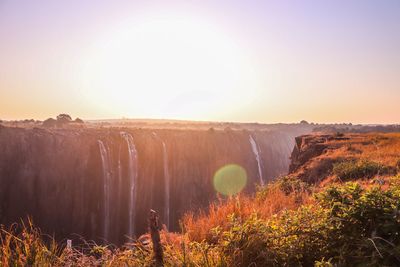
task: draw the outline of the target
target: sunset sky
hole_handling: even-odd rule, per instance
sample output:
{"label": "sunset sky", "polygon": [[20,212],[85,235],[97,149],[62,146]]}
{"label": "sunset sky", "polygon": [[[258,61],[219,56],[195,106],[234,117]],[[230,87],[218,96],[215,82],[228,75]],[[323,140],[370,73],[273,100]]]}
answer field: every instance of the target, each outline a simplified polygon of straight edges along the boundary
{"label": "sunset sky", "polygon": [[177,119],[250,122],[297,122],[303,119],[315,122],[390,123],[400,123],[400,0],[272,1],[106,1],[71,0],[65,1],[0,0],[0,119],[21,119],[25,118],[44,119],[65,113],[86,119],[135,118],[164,118]]}

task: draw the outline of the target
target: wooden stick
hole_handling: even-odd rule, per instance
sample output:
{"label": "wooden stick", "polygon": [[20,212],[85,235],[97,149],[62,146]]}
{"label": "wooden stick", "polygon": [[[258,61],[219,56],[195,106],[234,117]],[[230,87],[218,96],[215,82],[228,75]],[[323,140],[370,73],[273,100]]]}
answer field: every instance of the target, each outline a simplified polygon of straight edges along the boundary
{"label": "wooden stick", "polygon": [[159,230],[161,229],[159,223],[159,217],[156,211],[152,210],[150,210],[149,217],[149,228],[151,236],[151,238],[153,246],[154,257],[155,263],[157,267],[162,266],[164,266],[163,259],[163,249],[161,243],[160,235]]}

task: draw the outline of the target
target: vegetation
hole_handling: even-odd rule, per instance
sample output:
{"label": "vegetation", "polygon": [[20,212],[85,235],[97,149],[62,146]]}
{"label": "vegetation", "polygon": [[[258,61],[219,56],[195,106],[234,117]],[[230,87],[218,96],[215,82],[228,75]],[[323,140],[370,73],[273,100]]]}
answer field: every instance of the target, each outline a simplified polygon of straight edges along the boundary
{"label": "vegetation", "polygon": [[57,126],[57,122],[56,120],[52,118],[49,118],[45,120],[42,124],[42,126],[48,128],[52,128]]}
{"label": "vegetation", "polygon": [[231,223],[227,218],[231,216],[245,220],[250,218],[255,215],[259,218],[265,220],[285,209],[290,210],[296,209],[302,204],[310,204],[314,201],[309,196],[308,192],[304,190],[299,191],[288,194],[281,189],[280,179],[278,182],[270,184],[265,187],[260,187],[257,192],[255,197],[250,197],[241,195],[227,200],[220,200],[219,203],[210,205],[207,213],[203,212],[199,214],[189,213],[184,216],[183,221],[184,230],[190,240],[198,242],[206,241],[208,243],[213,244],[218,241],[215,232],[219,232],[227,230],[231,227]]}
{"label": "vegetation", "polygon": [[318,196],[322,207],[329,211],[328,216],[328,223],[331,229],[329,235],[331,239],[329,243],[329,253],[340,263],[350,265],[361,265],[365,266],[367,263],[371,266],[392,266],[399,265],[400,261],[400,215],[399,211],[400,207],[400,187],[395,186],[385,190],[379,187],[373,187],[365,190],[357,183],[349,183],[343,186],[333,186],[328,188]]}
{"label": "vegetation", "polygon": [[83,124],[84,122],[82,119],[78,118],[77,118],[74,120],[72,120],[72,118],[70,115],[66,114],[60,114],[55,118],[57,119],[50,118],[46,119],[42,124],[43,127],[50,128],[59,127],[63,127],[67,125],[72,123],[79,124]]}
{"label": "vegetation", "polygon": [[347,160],[334,164],[333,169],[333,173],[337,175],[341,180],[346,181],[352,179],[367,178],[371,178],[376,175],[381,174],[388,174],[391,170],[390,168],[379,163],[367,160],[361,160],[357,161],[353,160]]}
{"label": "vegetation", "polygon": [[[360,184],[355,182],[329,186],[318,193],[308,195],[308,200],[296,205],[294,201],[295,190],[288,194],[282,190],[279,181],[259,190],[257,196],[251,199],[243,197],[233,198],[217,206],[213,205],[208,214],[186,217],[182,224],[183,234],[174,234],[162,232],[162,240],[165,250],[164,262],[166,266],[310,266],[331,266],[330,264],[345,266],[395,266],[400,264],[400,177],[392,177],[393,184],[386,189],[376,186],[365,188]],[[66,248],[58,245],[50,238],[45,237],[31,223],[22,226],[21,230],[14,226],[8,230],[2,229],[0,257],[3,266],[63,266],[68,265],[79,266],[96,265],[109,266],[149,266],[153,264],[151,250],[137,243],[121,248],[113,248],[92,243],[82,247]],[[293,203],[287,207],[274,208],[279,212],[255,209],[265,204],[273,203],[272,199],[278,202]]]}
{"label": "vegetation", "polygon": [[60,123],[68,123],[72,121],[72,119],[70,115],[66,114],[59,114],[57,117],[57,121]]}
{"label": "vegetation", "polygon": [[82,119],[78,118],[77,118],[73,121],[76,123],[84,123],[84,121]]}
{"label": "vegetation", "polygon": [[398,159],[396,163],[396,168],[399,173],[400,171],[400,159]]}
{"label": "vegetation", "polygon": [[280,190],[284,192],[287,196],[288,195],[292,193],[299,193],[307,191],[309,189],[309,185],[296,177],[292,175],[289,175],[278,178],[276,182],[277,186],[279,186]]}
{"label": "vegetation", "polygon": [[[207,212],[189,213],[183,217],[181,225],[182,233],[169,233],[162,230],[161,239],[164,249],[164,266],[352,266],[400,266],[400,173],[394,174],[399,165],[399,155],[393,147],[393,140],[380,138],[374,142],[383,144],[379,150],[362,140],[363,144],[353,143],[352,147],[356,147],[358,156],[345,159],[343,155],[346,144],[321,156],[330,157],[336,162],[328,172],[322,174],[329,183],[309,184],[300,179],[294,174],[282,177],[264,187],[259,188],[254,196],[239,195],[211,204]],[[82,246],[64,247],[65,243],[58,244],[51,238],[42,234],[29,222],[9,229],[1,228],[0,241],[0,266],[154,266],[152,249],[139,242],[116,248],[84,241]],[[341,181],[329,180],[332,173]],[[307,167],[317,166],[312,159]]]}

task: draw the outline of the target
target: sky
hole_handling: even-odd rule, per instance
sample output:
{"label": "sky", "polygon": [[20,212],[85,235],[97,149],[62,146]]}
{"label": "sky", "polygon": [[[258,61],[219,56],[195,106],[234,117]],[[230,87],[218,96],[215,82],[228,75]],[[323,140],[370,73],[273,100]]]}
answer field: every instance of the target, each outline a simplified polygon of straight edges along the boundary
{"label": "sky", "polygon": [[144,118],[250,122],[297,122],[303,119],[320,123],[341,122],[364,123],[400,123],[400,0],[357,0],[313,1],[307,0],[251,1],[131,1],[71,0],[65,1],[43,0],[0,0],[0,119],[45,119],[63,113],[86,119]]}

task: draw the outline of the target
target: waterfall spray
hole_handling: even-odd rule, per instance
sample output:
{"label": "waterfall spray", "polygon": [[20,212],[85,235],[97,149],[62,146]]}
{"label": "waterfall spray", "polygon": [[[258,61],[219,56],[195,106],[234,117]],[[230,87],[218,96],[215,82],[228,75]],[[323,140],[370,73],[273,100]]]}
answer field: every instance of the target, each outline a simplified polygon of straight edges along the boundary
{"label": "waterfall spray", "polygon": [[261,161],[259,148],[255,140],[252,135],[249,135],[249,139],[252,149],[253,152],[255,156],[257,162],[258,168],[259,177],[260,183],[263,187],[264,186],[264,182],[263,178],[262,173]]}
{"label": "waterfall spray", "polygon": [[118,174],[118,180],[117,191],[116,206],[116,212],[117,216],[116,217],[117,227],[116,227],[118,235],[120,233],[121,211],[121,206],[122,200],[121,202],[122,178],[122,174],[121,155],[121,144],[119,144],[118,149],[118,170],[117,168]]}
{"label": "waterfall spray", "polygon": [[100,152],[102,162],[103,174],[103,186],[104,202],[103,207],[104,205],[103,232],[103,237],[107,240],[109,236],[110,220],[110,194],[111,174],[110,167],[109,154],[104,143],[100,140],[98,140],[98,141]]}
{"label": "waterfall spray", "polygon": [[136,196],[137,170],[137,151],[131,134],[125,132],[121,132],[121,135],[125,140],[127,142],[129,155],[128,169],[129,181],[130,181],[129,186],[129,201],[128,210],[129,218],[128,235],[133,236],[135,232],[135,212]]}
{"label": "waterfall spray", "polygon": [[166,145],[164,141],[162,141],[163,149],[163,162],[164,170],[165,198],[165,221],[167,228],[169,228],[170,212],[170,181],[168,165],[168,157]]}
{"label": "waterfall spray", "polygon": [[169,229],[170,221],[170,179],[168,163],[168,157],[167,148],[165,143],[154,131],[153,133],[154,136],[161,141],[163,149],[163,161],[164,181],[164,220],[165,224]]}

